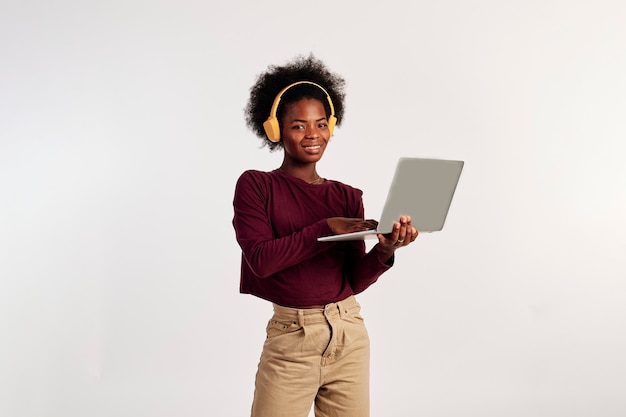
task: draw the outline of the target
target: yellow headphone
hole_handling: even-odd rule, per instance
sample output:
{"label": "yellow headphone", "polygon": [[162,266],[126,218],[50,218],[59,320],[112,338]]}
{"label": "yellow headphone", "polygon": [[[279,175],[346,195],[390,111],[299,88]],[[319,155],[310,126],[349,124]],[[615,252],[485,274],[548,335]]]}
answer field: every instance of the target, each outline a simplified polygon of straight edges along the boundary
{"label": "yellow headphone", "polygon": [[270,141],[275,142],[280,142],[280,128],[278,120],[276,116],[278,106],[284,93],[289,89],[297,85],[304,84],[310,84],[315,86],[322,90],[326,95],[327,100],[329,104],[331,114],[328,120],[328,126],[331,137],[337,121],[335,116],[334,107],[330,96],[326,90],[320,85],[310,81],[299,81],[289,85],[281,90],[276,97],[271,108],[270,115],[263,125],[266,134]]}

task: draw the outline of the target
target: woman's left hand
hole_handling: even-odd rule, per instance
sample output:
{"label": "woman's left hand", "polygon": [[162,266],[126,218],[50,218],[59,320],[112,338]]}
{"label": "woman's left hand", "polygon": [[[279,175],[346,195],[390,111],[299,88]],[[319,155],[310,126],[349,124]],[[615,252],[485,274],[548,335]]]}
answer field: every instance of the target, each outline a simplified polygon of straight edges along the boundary
{"label": "woman's left hand", "polygon": [[377,248],[382,260],[387,261],[396,249],[407,246],[417,238],[419,232],[411,225],[411,216],[400,216],[399,222],[394,222],[392,233],[388,235],[378,234],[379,243],[378,243]]}

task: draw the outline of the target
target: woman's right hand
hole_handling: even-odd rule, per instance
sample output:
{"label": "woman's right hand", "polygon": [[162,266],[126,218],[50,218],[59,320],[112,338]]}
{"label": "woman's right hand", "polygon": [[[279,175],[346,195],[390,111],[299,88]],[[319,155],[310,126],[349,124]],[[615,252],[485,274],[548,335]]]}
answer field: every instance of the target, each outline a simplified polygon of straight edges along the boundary
{"label": "woman's right hand", "polygon": [[342,234],[363,231],[374,229],[378,226],[378,221],[371,219],[366,220],[362,219],[342,217],[336,217],[332,218],[328,218],[327,223],[330,228],[334,234]]}

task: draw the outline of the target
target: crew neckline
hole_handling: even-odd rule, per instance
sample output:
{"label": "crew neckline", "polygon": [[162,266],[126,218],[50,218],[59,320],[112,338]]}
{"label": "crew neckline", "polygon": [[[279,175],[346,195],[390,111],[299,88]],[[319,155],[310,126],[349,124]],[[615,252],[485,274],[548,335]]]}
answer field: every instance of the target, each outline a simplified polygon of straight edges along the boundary
{"label": "crew neckline", "polygon": [[289,174],[279,168],[277,168],[272,171],[292,181],[312,187],[320,187],[325,185],[329,183],[331,181],[326,178],[322,176],[320,176],[324,181],[320,183],[310,183],[302,179]]}

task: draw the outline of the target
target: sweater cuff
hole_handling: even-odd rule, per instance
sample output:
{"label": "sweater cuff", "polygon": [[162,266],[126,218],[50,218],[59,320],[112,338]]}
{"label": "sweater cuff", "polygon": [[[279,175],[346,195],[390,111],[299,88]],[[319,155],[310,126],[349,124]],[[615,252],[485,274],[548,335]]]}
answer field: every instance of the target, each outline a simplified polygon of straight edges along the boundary
{"label": "sweater cuff", "polygon": [[[395,252],[387,261],[382,263],[385,267],[389,268],[393,266],[395,261]],[[379,261],[380,263],[380,260]]]}
{"label": "sweater cuff", "polygon": [[325,219],[318,221],[320,233],[320,236],[317,237],[331,236],[333,233],[326,219]]}

